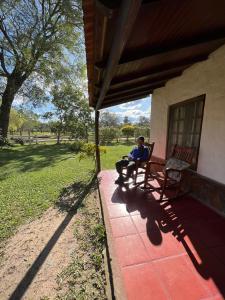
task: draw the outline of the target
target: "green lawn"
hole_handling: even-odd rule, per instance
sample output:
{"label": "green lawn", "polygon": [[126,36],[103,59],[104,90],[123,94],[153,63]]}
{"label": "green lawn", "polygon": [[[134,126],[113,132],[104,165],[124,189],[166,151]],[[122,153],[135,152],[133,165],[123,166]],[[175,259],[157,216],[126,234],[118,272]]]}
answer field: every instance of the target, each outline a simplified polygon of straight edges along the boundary
{"label": "green lawn", "polygon": [[[10,236],[18,226],[22,224],[27,220],[38,216],[50,206],[58,201],[60,193],[62,192],[64,187],[74,183],[82,189],[89,181],[93,175],[92,171],[94,167],[93,161],[87,159],[79,161],[78,156],[73,153],[69,150],[69,145],[55,145],[33,145],[19,146],[7,149],[0,149],[0,241]],[[102,155],[102,169],[113,169],[115,162],[130,150],[131,146],[120,145],[116,146],[107,146],[107,153]]]}

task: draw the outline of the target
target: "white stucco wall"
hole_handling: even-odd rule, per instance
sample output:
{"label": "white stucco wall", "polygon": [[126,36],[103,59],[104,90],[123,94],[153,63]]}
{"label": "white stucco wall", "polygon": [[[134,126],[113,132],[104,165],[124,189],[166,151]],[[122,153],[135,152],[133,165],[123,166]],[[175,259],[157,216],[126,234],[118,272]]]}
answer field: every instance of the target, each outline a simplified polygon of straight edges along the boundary
{"label": "white stucco wall", "polygon": [[203,62],[195,64],[189,68],[185,70],[181,76],[168,81],[165,87],[155,90],[152,97],[151,120],[151,140],[155,142],[154,155],[165,159],[165,154],[167,134],[167,127],[168,109],[170,105],[177,103],[202,94],[206,94],[201,140],[197,172],[200,174],[225,184],[225,45],[210,55],[209,59]]}

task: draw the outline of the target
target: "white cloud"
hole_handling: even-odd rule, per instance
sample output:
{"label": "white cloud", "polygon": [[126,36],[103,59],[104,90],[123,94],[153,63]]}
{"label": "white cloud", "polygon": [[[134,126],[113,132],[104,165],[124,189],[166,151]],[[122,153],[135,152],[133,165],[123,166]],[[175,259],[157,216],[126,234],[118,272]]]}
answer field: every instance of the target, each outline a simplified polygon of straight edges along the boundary
{"label": "white cloud", "polygon": [[142,107],[142,104],[141,103],[137,104],[130,105],[132,104],[129,103],[125,103],[120,105],[119,104],[118,109],[127,110],[134,110]]}

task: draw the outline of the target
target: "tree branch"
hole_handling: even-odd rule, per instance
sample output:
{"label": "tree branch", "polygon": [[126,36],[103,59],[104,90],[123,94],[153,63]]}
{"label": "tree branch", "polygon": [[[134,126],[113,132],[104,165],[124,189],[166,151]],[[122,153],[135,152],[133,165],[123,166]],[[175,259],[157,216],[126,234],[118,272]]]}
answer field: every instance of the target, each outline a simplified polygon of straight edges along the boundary
{"label": "tree branch", "polygon": [[11,47],[13,51],[13,52],[17,59],[19,59],[19,57],[18,53],[15,48],[12,41],[11,40],[9,36],[10,35],[8,35],[3,23],[3,21],[1,18],[0,23],[0,29],[6,39]]}
{"label": "tree branch", "polygon": [[5,73],[1,73],[0,72],[1,76],[8,77],[10,74],[6,68],[5,64],[4,55],[3,48],[1,48],[0,57],[1,66],[4,72]]}

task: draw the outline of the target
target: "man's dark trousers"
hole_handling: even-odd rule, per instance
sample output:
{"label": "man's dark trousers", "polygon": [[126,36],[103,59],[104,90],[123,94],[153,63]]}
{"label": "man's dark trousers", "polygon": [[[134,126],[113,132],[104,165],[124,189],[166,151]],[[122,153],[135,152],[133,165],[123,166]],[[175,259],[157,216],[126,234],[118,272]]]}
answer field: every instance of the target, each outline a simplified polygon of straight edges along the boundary
{"label": "man's dark trousers", "polygon": [[135,169],[135,163],[136,165],[135,161],[130,161],[126,159],[123,159],[117,162],[116,163],[116,169],[119,174],[120,177],[122,177],[122,170],[125,166],[127,169],[127,177],[130,177],[133,172]]}

